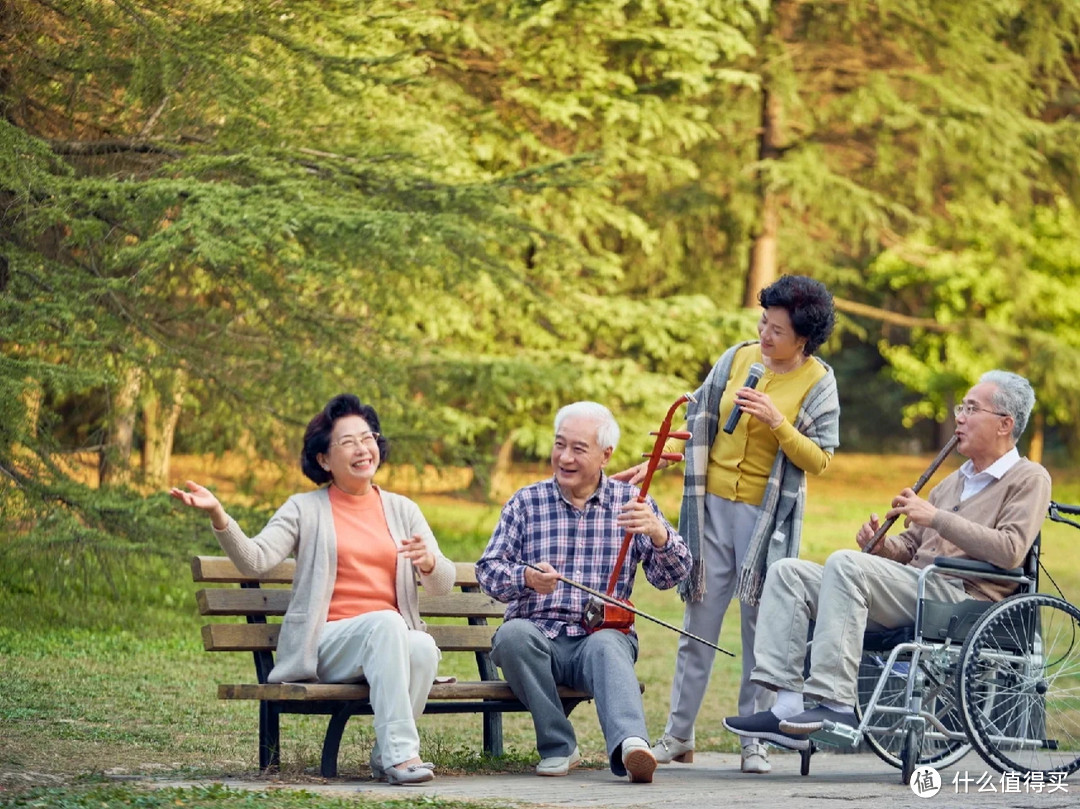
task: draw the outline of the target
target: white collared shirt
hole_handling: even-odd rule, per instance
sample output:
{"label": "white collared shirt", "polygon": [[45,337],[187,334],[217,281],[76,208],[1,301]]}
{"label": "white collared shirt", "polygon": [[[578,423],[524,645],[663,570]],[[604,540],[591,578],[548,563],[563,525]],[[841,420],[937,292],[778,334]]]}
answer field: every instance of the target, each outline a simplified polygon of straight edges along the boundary
{"label": "white collared shirt", "polygon": [[1021,459],[1019,453],[1015,446],[980,473],[975,473],[973,462],[969,459],[960,467],[959,471],[965,480],[960,500],[962,502],[977,494],[992,482],[1001,478],[1015,464]]}

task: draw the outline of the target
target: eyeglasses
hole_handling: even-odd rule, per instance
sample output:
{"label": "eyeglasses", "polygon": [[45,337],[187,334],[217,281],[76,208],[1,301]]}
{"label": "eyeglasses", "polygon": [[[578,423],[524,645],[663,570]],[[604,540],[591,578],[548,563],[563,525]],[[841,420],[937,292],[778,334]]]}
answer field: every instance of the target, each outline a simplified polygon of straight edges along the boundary
{"label": "eyeglasses", "polygon": [[955,406],[953,411],[956,418],[958,418],[962,415],[965,417],[969,417],[975,413],[980,412],[984,412],[1003,417],[1009,416],[1009,414],[987,409],[971,403],[963,403]]}
{"label": "eyeglasses", "polygon": [[341,447],[347,451],[352,451],[358,448],[362,444],[372,447],[377,446],[377,442],[380,434],[376,432],[367,432],[367,433],[356,435],[346,435],[336,441],[330,443],[329,447]]}

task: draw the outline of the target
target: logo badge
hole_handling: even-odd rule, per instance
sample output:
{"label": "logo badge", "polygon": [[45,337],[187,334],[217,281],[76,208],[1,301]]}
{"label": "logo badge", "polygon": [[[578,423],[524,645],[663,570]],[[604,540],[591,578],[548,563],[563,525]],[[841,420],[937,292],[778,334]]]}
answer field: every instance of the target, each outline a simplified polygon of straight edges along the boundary
{"label": "logo badge", "polygon": [[932,767],[924,765],[917,768],[912,775],[909,784],[914,794],[921,798],[929,798],[934,796],[941,790],[941,777],[937,770]]}

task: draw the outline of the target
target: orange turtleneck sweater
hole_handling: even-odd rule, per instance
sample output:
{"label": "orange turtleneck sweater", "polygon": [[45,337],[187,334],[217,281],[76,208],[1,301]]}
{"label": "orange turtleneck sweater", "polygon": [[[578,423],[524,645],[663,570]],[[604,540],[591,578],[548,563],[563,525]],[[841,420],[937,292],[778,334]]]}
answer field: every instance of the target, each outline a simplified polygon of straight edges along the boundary
{"label": "orange turtleneck sweater", "polygon": [[329,492],[337,541],[337,564],[335,582],[328,615],[330,621],[343,619],[378,610],[397,610],[395,583],[398,549],[389,531],[383,511],[381,498],[376,487],[363,495],[349,495],[331,484]]}

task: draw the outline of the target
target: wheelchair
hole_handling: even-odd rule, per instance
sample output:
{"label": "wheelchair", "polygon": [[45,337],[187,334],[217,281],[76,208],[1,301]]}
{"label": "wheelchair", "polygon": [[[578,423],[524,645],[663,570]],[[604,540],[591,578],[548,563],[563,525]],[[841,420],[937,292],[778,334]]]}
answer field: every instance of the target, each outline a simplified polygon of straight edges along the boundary
{"label": "wheelchair", "polygon": [[[1061,598],[1038,592],[1040,534],[1021,568],[1007,570],[979,561],[940,557],[920,574],[915,626],[866,634],[857,683],[856,728],[828,723],[811,737],[810,749],[802,752],[802,775],[808,775],[811,755],[819,745],[856,747],[862,742],[887,763],[901,770],[901,782],[907,785],[918,766],[949,767],[973,750],[997,772],[1045,779],[1049,773],[1068,775],[1080,768],[1080,609]],[[1018,592],[998,602],[970,600],[951,605],[924,599],[926,579],[934,575],[1016,582]],[[1080,528],[1080,524],[1063,516],[1080,514],[1080,507],[1051,503],[1048,518]]]}

